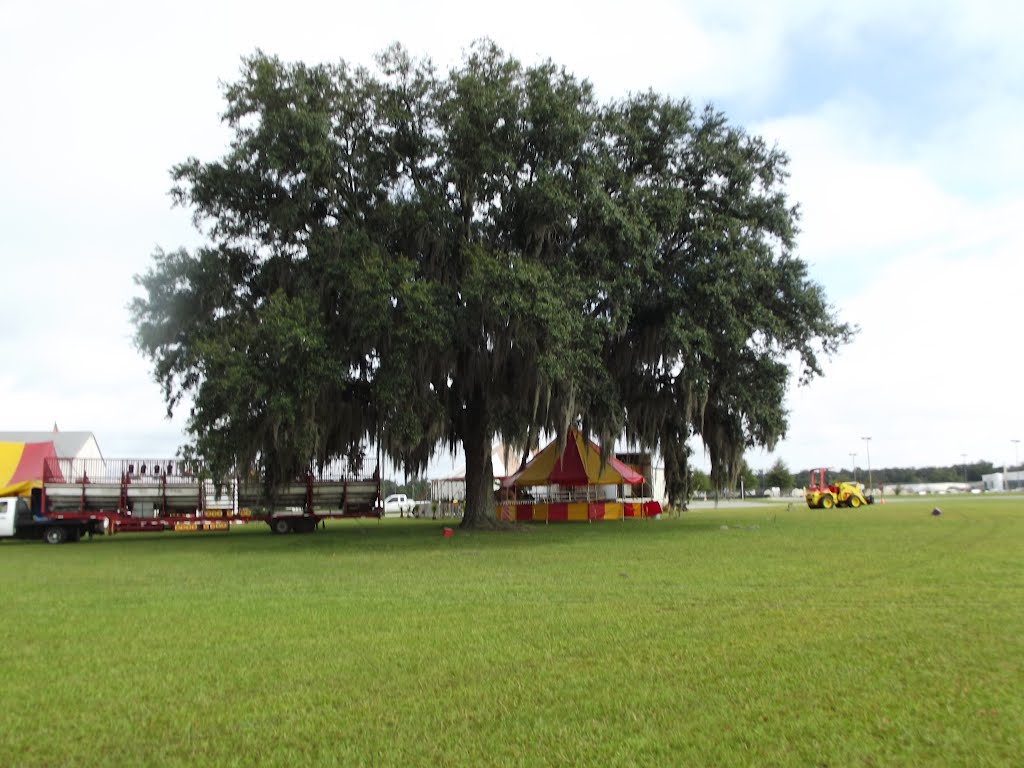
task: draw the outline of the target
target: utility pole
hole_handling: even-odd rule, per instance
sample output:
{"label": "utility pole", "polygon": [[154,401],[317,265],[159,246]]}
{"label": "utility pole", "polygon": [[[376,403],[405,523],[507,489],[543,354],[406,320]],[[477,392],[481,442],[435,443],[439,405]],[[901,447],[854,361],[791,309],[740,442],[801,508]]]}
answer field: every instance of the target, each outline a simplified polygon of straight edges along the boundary
{"label": "utility pole", "polygon": [[855,483],[857,478],[856,473],[856,463],[855,459],[857,454],[854,452],[850,453],[852,463],[853,479]]}
{"label": "utility pole", "polygon": [[[1019,452],[1019,447],[1020,439],[1011,439],[1011,443],[1014,443],[1015,455],[1015,459],[1014,468],[1016,472],[1020,473]],[[1004,490],[1010,490],[1010,480],[1004,463],[1004,475],[1003,480]]]}
{"label": "utility pole", "polygon": [[869,474],[868,493],[869,495],[873,493],[873,483],[871,470],[870,451],[870,442],[872,438],[869,435],[861,438],[865,442],[866,448],[867,463]]}
{"label": "utility pole", "polygon": [[965,485],[967,482],[967,464],[966,462],[967,454],[963,453],[961,455],[963,463],[963,467],[964,481]]}

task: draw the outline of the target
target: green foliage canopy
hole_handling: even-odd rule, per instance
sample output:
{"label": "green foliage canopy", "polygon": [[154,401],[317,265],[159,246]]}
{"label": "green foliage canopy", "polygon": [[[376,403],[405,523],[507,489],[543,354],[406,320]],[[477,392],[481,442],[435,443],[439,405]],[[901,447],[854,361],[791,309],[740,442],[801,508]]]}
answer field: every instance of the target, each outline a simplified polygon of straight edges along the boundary
{"label": "green foliage canopy", "polygon": [[779,487],[783,493],[788,493],[795,487],[793,474],[789,471],[788,467],[780,457],[773,464],[765,475],[764,479],[766,487]]}
{"label": "green foliage canopy", "polygon": [[467,462],[466,526],[494,520],[489,446],[495,435],[525,448],[578,422],[609,446],[621,434],[665,455],[670,496],[679,501],[688,495],[687,439],[696,433],[709,447],[715,487],[738,472],[745,446],[774,445],[786,428],[783,400],[791,361],[797,360],[805,380],[821,372],[820,354],[830,354],[850,336],[793,252],[797,212],[785,198],[786,156],[709,108],[696,113],[688,102],[645,93],[601,105],[588,84],[549,61],[528,67],[484,40],[446,75],[395,45],[380,55],[376,72],[346,64],[289,64],[259,52],[244,60],[240,79],[225,88],[231,145],[219,161],[188,160],[173,169],[175,201],[191,209],[210,242],[195,252],[157,252],[152,268],[137,279],[145,294],[132,304],[140,349],[152,360],[170,409],[186,394],[195,402],[188,425],[196,452],[221,468],[258,467],[271,485],[316,463],[357,454],[366,437],[415,473],[439,447],[463,447]]}

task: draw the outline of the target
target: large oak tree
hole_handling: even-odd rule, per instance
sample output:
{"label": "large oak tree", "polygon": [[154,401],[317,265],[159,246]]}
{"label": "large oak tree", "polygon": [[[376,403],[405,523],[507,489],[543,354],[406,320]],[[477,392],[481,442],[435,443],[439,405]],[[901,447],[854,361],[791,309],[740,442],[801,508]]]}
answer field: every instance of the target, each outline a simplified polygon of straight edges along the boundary
{"label": "large oak tree", "polygon": [[851,335],[793,252],[797,213],[785,196],[786,156],[709,108],[696,113],[688,102],[646,93],[600,104],[589,84],[550,62],[527,67],[486,41],[473,46],[459,65],[444,74],[395,45],[379,57],[375,71],[348,65],[289,64],[259,52],[244,61],[240,78],[225,89],[232,144],[218,161],[188,160],[173,169],[175,200],[192,210],[209,243],[195,252],[159,252],[139,282],[145,294],[132,303],[139,346],[152,360],[170,409],[188,395],[193,449],[219,471],[257,466],[272,485],[315,465],[346,456],[354,461],[367,438],[412,471],[422,470],[437,449],[463,448],[467,464],[466,526],[494,521],[490,449],[495,434],[523,447],[578,422],[608,445],[622,434],[664,455],[671,496],[686,498],[688,439],[697,434],[708,445],[716,481],[735,476],[744,447],[775,444],[787,428],[783,400],[792,364],[807,378],[821,373],[820,355],[830,354]]}

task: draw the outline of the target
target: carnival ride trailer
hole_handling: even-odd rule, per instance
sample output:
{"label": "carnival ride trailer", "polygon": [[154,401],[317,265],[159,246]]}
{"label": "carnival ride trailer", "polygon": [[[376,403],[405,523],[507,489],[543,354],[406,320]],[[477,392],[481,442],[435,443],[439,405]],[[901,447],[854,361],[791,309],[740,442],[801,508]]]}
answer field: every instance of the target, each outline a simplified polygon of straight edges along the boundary
{"label": "carnival ride trailer", "polygon": [[[232,478],[216,482],[204,476],[194,463],[178,460],[81,460],[51,457],[44,460],[42,478],[33,494],[32,514],[40,525],[50,522],[57,526],[90,520],[88,531],[105,533],[179,531],[226,531],[236,525],[263,522],[276,534],[313,532],[324,519],[383,516],[378,476],[368,479],[353,478],[329,471],[309,474],[269,490],[260,478]],[[69,536],[52,541],[77,540],[80,536]]]}

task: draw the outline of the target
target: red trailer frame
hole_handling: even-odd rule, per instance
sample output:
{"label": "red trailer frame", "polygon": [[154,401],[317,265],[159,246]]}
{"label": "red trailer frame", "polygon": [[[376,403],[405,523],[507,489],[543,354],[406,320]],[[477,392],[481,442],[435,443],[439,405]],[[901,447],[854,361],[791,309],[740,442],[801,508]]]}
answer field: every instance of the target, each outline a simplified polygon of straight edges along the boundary
{"label": "red trailer frame", "polygon": [[275,533],[311,532],[325,519],[383,516],[379,470],[370,478],[355,478],[330,467],[316,473],[310,472],[278,488],[269,497],[260,479],[235,477],[215,483],[196,463],[182,460],[76,459],[55,457],[44,461],[41,506],[46,515],[54,519],[80,519],[101,520],[107,533],[177,531],[228,531],[233,525],[264,521]]}

